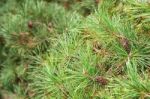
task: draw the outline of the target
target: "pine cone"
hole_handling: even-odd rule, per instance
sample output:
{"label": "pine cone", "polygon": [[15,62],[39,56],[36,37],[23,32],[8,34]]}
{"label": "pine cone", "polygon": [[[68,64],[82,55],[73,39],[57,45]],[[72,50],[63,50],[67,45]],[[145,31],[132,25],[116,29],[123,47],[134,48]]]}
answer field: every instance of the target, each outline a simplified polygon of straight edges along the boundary
{"label": "pine cone", "polygon": [[95,4],[98,5],[102,3],[104,1],[102,0],[95,0]]}
{"label": "pine cone", "polygon": [[100,3],[100,0],[95,0],[95,3],[98,4]]}
{"label": "pine cone", "polygon": [[30,21],[28,23],[28,28],[32,29],[33,27],[33,23],[34,22]]}
{"label": "pine cone", "polygon": [[66,1],[65,3],[64,1],[64,7],[65,9],[69,9],[70,5],[70,3]]}
{"label": "pine cone", "polygon": [[120,40],[119,41],[120,43],[127,52],[129,54],[131,49],[130,48],[130,44],[128,39],[123,37],[122,37],[118,39]]}
{"label": "pine cone", "polygon": [[102,85],[107,85],[109,81],[105,78],[101,76],[97,76],[95,79],[95,81]]}

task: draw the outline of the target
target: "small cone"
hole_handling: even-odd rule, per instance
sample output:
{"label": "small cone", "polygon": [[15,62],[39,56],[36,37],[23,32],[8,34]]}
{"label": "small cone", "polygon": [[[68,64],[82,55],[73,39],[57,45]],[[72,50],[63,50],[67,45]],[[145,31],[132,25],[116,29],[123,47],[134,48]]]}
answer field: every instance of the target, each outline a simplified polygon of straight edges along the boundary
{"label": "small cone", "polygon": [[33,23],[34,22],[30,21],[28,23],[28,28],[32,29],[33,27]]}
{"label": "small cone", "polygon": [[108,84],[108,80],[105,78],[101,76],[97,76],[95,79],[95,81],[102,85],[107,85]]}

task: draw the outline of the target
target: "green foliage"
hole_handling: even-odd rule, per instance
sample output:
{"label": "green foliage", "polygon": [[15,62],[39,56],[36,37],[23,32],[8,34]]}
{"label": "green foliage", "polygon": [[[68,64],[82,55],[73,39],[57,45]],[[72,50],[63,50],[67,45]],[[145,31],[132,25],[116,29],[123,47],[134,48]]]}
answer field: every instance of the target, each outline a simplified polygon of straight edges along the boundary
{"label": "green foliage", "polygon": [[[146,99],[150,98],[149,94],[150,90],[150,86],[149,82],[150,82],[148,78],[148,75],[144,74],[142,76],[144,77],[140,77],[140,75],[138,73],[137,68],[137,64],[136,66],[135,62],[130,62],[132,61],[128,60],[127,65],[127,77],[124,79],[126,80],[116,79],[117,83],[115,83],[115,84],[111,86],[115,91],[116,98],[117,97],[121,96],[120,97],[120,98],[131,99],[137,99],[135,98],[142,99]],[[121,92],[123,93],[120,93]]]}
{"label": "green foliage", "polygon": [[0,54],[0,96],[5,99],[5,95],[9,97],[9,95],[15,96],[15,99],[19,98],[40,99],[85,99],[150,99],[150,82],[149,78],[150,54],[150,38],[149,34],[150,16],[149,9],[150,7],[148,2],[144,2],[137,0],[63,0],[1,0],[0,3]]}

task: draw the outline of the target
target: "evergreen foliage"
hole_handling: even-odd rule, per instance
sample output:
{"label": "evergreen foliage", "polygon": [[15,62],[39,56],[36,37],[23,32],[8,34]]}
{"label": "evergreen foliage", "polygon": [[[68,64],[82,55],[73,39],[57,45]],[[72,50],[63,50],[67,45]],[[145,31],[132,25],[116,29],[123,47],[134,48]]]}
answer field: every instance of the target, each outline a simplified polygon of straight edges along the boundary
{"label": "evergreen foliage", "polygon": [[149,99],[150,97],[150,22],[150,4],[149,0],[70,0],[1,0],[0,3],[0,98],[5,99],[13,98],[14,99]]}

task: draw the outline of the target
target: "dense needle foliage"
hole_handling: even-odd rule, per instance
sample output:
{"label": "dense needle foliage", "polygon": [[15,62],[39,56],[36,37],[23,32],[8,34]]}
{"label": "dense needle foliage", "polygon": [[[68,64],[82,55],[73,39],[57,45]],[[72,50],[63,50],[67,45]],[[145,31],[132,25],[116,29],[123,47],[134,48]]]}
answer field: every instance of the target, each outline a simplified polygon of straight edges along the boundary
{"label": "dense needle foliage", "polygon": [[0,98],[5,99],[150,99],[150,0],[0,0]]}

